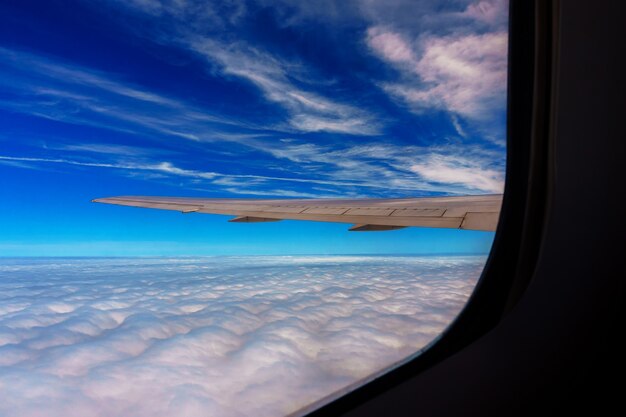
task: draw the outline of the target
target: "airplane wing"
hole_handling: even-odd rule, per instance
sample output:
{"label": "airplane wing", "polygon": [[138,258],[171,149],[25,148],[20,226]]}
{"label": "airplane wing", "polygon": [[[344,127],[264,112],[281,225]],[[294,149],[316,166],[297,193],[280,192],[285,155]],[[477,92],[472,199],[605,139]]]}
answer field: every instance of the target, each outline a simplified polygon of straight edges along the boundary
{"label": "airplane wing", "polygon": [[442,228],[455,228],[473,230],[494,231],[497,225],[503,195],[476,195],[469,196],[433,197],[397,199],[237,199],[221,198],[217,199],[169,197],[127,196],[96,199],[92,202],[138,207],[179,211],[183,213],[202,213],[231,215],[235,216],[230,222],[266,222],[287,219],[347,223],[353,224],[349,231],[373,231],[392,230],[412,226]]}

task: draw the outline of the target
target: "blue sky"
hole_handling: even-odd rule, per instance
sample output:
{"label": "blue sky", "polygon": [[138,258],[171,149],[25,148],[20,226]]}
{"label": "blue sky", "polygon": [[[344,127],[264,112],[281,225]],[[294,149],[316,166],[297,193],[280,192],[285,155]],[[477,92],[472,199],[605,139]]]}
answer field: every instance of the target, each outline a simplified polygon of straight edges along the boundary
{"label": "blue sky", "polygon": [[193,215],[90,204],[92,198],[120,195],[143,195],[270,198],[389,197],[499,193],[503,189],[505,157],[506,51],[506,4],[502,1],[315,1],[226,1],[216,2],[139,0],[129,1],[26,1],[0,3],[0,201],[0,256],[370,253],[484,253],[490,248],[493,233],[413,228],[383,233],[347,233],[348,225],[289,221],[267,224],[228,224],[225,216]]}

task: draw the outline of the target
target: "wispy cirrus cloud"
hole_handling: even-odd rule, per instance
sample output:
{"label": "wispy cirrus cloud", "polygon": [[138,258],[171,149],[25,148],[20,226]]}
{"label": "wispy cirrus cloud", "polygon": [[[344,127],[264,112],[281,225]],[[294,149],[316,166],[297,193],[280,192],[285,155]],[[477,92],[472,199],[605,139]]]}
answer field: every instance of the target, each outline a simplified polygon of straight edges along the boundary
{"label": "wispy cirrus cloud", "polygon": [[322,163],[324,167],[323,172],[338,180],[358,179],[365,186],[377,188],[382,185],[398,192],[411,193],[430,191],[446,193],[498,193],[503,191],[504,177],[502,154],[496,150],[488,150],[476,145],[431,147],[371,143],[339,148],[331,148],[313,144],[290,141],[279,147],[258,147],[277,158],[284,159],[296,164],[302,172],[319,170]]}
{"label": "wispy cirrus cloud", "polygon": [[402,83],[386,82],[382,84],[383,89],[393,96],[401,99],[417,112],[433,108],[445,110],[470,119],[481,121],[490,119],[495,111],[500,112],[505,108],[507,69],[507,36],[506,32],[438,37],[429,37],[421,41],[421,47],[423,51],[419,57],[407,40],[399,34],[380,27],[375,27],[368,30],[367,43],[377,55],[402,71],[408,79]]}
{"label": "wispy cirrus cloud", "polygon": [[[382,184],[372,184],[353,178],[349,180],[336,180],[325,177],[313,178],[284,177],[249,174],[233,174],[182,168],[170,162],[130,162],[126,161],[112,162],[95,162],[56,158],[19,157],[0,155],[0,162],[18,163],[25,164],[31,163],[40,164],[57,164],[84,167],[100,168],[138,172],[157,173],[171,176],[203,180],[208,180],[210,184],[221,186],[231,186],[236,184],[248,186],[268,182],[282,182],[329,185],[336,187],[362,187],[385,188]],[[265,191],[259,190],[260,195],[269,195],[274,191],[284,194],[286,190],[279,190]],[[252,194],[252,190],[248,190],[248,194]],[[315,195],[309,193],[309,197]]]}
{"label": "wispy cirrus cloud", "polygon": [[163,162],[151,164],[147,163],[125,162],[115,162],[114,163],[82,161],[69,159],[53,158],[19,157],[0,155],[0,160],[5,161],[10,161],[28,163],[44,163],[70,165],[83,167],[106,168],[121,170],[144,171],[150,171],[186,177],[200,178],[210,180],[215,178],[221,174],[213,172],[184,169],[175,166],[169,162]]}
{"label": "wispy cirrus cloud", "polygon": [[[239,174],[183,168],[170,162],[147,160],[114,160],[106,162],[81,159],[17,157],[0,155],[0,161],[27,163],[59,164],[139,172],[164,174],[168,176],[201,180],[231,193],[240,188],[247,194],[287,196],[287,191],[274,184],[288,183],[312,186],[316,184],[332,187],[323,191],[292,190],[289,196],[312,197],[330,196],[391,195],[405,196],[431,192],[454,194],[471,193],[497,193],[503,191],[504,175],[498,152],[485,150],[478,146],[428,148],[424,147],[372,143],[345,147],[334,147],[287,141],[279,146],[258,140],[247,143],[250,147],[290,164],[281,164],[282,171],[291,175]],[[101,153],[101,149],[97,147],[94,153]]]}
{"label": "wispy cirrus cloud", "polygon": [[503,0],[484,0],[475,2],[466,2],[464,8],[438,13],[425,14],[420,18],[427,27],[430,19],[440,23],[438,30],[424,31],[422,25],[416,24],[412,27],[389,18],[389,12],[373,19],[364,37],[364,42],[373,54],[398,72],[398,77],[378,80],[378,86],[395,101],[404,105],[418,115],[430,114],[433,110],[448,113],[452,124],[461,138],[467,139],[472,133],[500,146],[504,145],[504,117],[506,106],[507,52],[508,37],[506,25],[508,2]]}
{"label": "wispy cirrus cloud", "polygon": [[182,21],[186,22],[188,27],[198,30],[206,29],[209,25],[213,27],[218,26],[221,28],[227,23],[234,24],[247,13],[247,6],[250,2],[243,0],[230,0],[224,1],[202,0],[115,0],[118,4],[118,6],[133,9],[165,21],[170,20],[172,24]]}
{"label": "wispy cirrus cloud", "polygon": [[[240,182],[234,187],[225,187],[224,190],[229,193],[237,195],[254,196],[263,196],[275,198],[337,198],[338,194],[330,192],[326,194],[322,192],[311,193],[307,192],[281,189],[274,189],[267,191],[245,187],[250,185],[245,182]],[[351,194],[344,197],[357,198],[361,196]]]}
{"label": "wispy cirrus cloud", "polygon": [[258,12],[265,8],[278,13],[282,4],[266,4],[262,1],[243,2],[238,0],[226,2],[204,1],[185,1],[133,0],[119,5],[141,13],[159,16],[165,28],[147,33],[141,28],[135,30],[150,38],[157,38],[161,42],[186,50],[205,59],[212,75],[218,73],[226,77],[234,77],[254,85],[270,105],[277,105],[286,112],[285,123],[267,126],[272,129],[306,133],[319,132],[369,136],[380,134],[384,126],[379,115],[349,97],[344,98],[345,92],[339,89],[322,92],[316,87],[328,81],[309,64],[272,52],[261,42],[239,30],[238,23],[242,17],[249,14],[248,7]]}
{"label": "wispy cirrus cloud", "polygon": [[507,24],[509,2],[504,0],[481,0],[469,4],[462,14],[463,16],[472,18],[477,21],[485,23],[492,27],[497,26],[506,26]]}
{"label": "wispy cirrus cloud", "polygon": [[[284,61],[245,45],[224,45],[210,39],[200,39],[189,47],[219,67],[224,75],[242,78],[259,88],[268,101],[279,104],[288,112],[287,124],[273,123],[260,124],[216,113],[209,109],[117,80],[111,75],[19,51],[0,48],[0,58],[22,73],[16,76],[15,71],[3,71],[4,86],[24,98],[19,101],[11,100],[1,101],[0,106],[16,111],[67,122],[138,133],[152,132],[197,141],[221,140],[234,135],[228,131],[235,129],[244,134],[272,131],[305,132],[329,132],[360,135],[374,135],[380,132],[380,123],[367,111],[323,97],[317,93],[297,87],[289,74],[293,70],[304,71],[301,66]],[[106,123],[113,119],[117,123]]]}
{"label": "wispy cirrus cloud", "polygon": [[[43,76],[49,80],[54,80],[61,84],[65,83],[81,85],[95,88],[118,95],[142,101],[166,105],[173,107],[185,107],[181,101],[175,100],[151,91],[147,91],[136,86],[129,85],[113,79],[102,72],[97,70],[84,68],[74,65],[61,62],[45,57],[26,52],[4,48],[0,47],[0,57],[3,63],[19,69],[22,77],[26,77],[30,74],[35,74]],[[37,86],[38,91],[46,92],[46,86]],[[58,94],[62,91],[50,90],[51,93]],[[14,81],[17,77],[12,77],[5,81]],[[71,98],[72,92],[65,92]],[[75,96],[84,99],[85,96]]]}
{"label": "wispy cirrus cloud", "polygon": [[367,44],[381,57],[385,60],[394,64],[412,66],[416,64],[417,59],[413,50],[409,43],[400,34],[378,27],[370,27],[367,31]]}
{"label": "wispy cirrus cloud", "polygon": [[105,129],[150,136],[162,135],[197,141],[209,141],[222,140],[228,136],[230,130],[236,129],[240,135],[264,128],[247,121],[215,113],[211,110],[119,80],[112,75],[57,60],[24,52],[0,48],[0,58],[5,65],[0,71],[2,77],[1,86],[19,98],[0,100],[0,107],[13,111],[70,123],[97,127]]}
{"label": "wispy cirrus cloud", "polygon": [[55,144],[50,146],[44,145],[44,149],[49,149],[85,153],[90,153],[111,155],[124,156],[144,156],[149,153],[163,153],[159,150],[150,150],[133,146],[114,144],[92,143],[80,143],[76,144]]}
{"label": "wispy cirrus cloud", "polygon": [[482,166],[480,161],[470,157],[465,157],[458,155],[450,155],[434,153],[429,155],[422,161],[411,165],[410,169],[421,177],[428,181],[443,184],[459,184],[471,189],[494,193],[502,193],[504,188],[504,176],[501,169],[489,168]]}
{"label": "wispy cirrus cloud", "polygon": [[380,132],[380,123],[369,112],[352,105],[341,103],[300,87],[292,80],[295,73],[302,73],[306,71],[300,64],[285,61],[244,43],[223,43],[207,38],[197,38],[191,44],[191,48],[195,51],[218,65],[223,74],[242,78],[259,88],[267,100],[279,104],[289,112],[288,124],[292,129],[302,132],[329,132],[360,135],[374,135]]}

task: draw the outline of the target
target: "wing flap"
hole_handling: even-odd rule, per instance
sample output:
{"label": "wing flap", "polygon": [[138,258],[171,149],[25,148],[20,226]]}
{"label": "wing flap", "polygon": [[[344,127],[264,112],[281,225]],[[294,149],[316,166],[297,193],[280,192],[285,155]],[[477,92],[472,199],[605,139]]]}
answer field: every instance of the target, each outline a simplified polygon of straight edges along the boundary
{"label": "wing flap", "polygon": [[495,230],[499,219],[499,213],[489,212],[476,213],[472,212],[466,214],[460,228],[464,229],[473,230]]}
{"label": "wing flap", "polygon": [[229,222],[240,223],[249,223],[268,222],[272,222],[279,221],[282,219],[264,218],[245,216],[239,216],[229,220]]}
{"label": "wing flap", "polygon": [[348,231],[382,231],[395,230],[405,228],[405,226],[385,226],[381,225],[361,224],[357,224],[348,229],[350,230]]}

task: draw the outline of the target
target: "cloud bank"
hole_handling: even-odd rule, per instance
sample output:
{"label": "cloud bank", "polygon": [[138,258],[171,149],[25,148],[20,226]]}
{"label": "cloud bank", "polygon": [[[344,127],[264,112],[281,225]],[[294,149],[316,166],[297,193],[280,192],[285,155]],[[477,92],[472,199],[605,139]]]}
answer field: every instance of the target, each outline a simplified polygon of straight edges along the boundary
{"label": "cloud bank", "polygon": [[7,417],[54,416],[272,416],[288,414],[413,354],[434,339],[456,316],[468,298],[484,265],[484,257],[212,257],[208,258],[110,259],[5,259],[0,262],[0,414]]}

